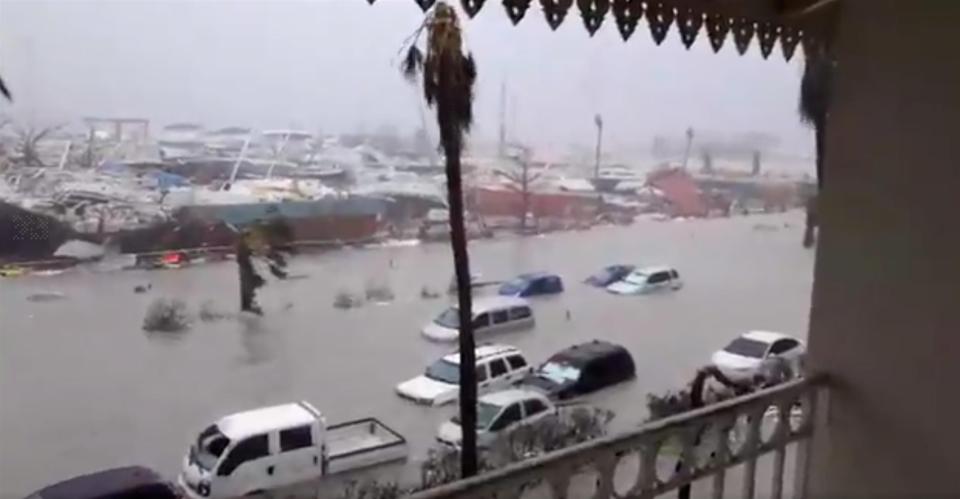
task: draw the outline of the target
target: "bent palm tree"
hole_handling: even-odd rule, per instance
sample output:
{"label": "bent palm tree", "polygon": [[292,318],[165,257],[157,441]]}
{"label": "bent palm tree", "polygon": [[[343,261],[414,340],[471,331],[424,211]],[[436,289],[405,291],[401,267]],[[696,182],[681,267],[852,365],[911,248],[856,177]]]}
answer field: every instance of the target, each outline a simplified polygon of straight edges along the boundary
{"label": "bent palm tree", "polygon": [[410,45],[404,64],[404,73],[411,80],[420,74],[426,103],[435,109],[440,133],[441,146],[445,156],[451,238],[457,288],[459,311],[460,393],[460,416],[462,433],[461,472],[464,477],[475,475],[477,470],[476,431],[476,409],[477,395],[475,363],[475,344],[473,335],[471,286],[465,226],[460,157],[465,136],[472,122],[473,87],[477,71],[472,56],[463,53],[460,27],[454,8],[439,1],[416,34],[426,28],[428,33],[425,54],[416,45],[416,35]]}
{"label": "bent palm tree", "polygon": [[818,227],[817,203],[819,194],[823,191],[825,180],[824,162],[825,144],[825,135],[831,97],[831,85],[833,69],[833,63],[824,48],[813,47],[806,54],[804,71],[801,82],[799,108],[802,120],[812,125],[815,131],[816,167],[818,192],[807,200],[807,214],[805,231],[803,241],[803,246],[808,248],[813,246],[816,240],[814,230]]}
{"label": "bent palm tree", "polygon": [[292,252],[292,233],[290,227],[282,220],[275,220],[265,223],[258,224],[243,230],[238,234],[236,245],[236,261],[238,266],[240,285],[240,295],[241,311],[251,312],[262,316],[262,310],[256,301],[256,290],[267,283],[254,266],[254,257],[260,257],[265,261],[271,274],[280,279],[287,278],[285,253]]}

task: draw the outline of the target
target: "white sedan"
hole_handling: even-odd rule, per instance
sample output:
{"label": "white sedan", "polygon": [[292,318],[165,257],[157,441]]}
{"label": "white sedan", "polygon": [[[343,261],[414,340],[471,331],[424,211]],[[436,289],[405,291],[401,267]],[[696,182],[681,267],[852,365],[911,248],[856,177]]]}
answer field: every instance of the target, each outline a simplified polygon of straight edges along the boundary
{"label": "white sedan", "polygon": [[801,372],[801,364],[805,351],[805,345],[801,340],[782,333],[763,331],[750,331],[736,338],[725,347],[712,355],[711,363],[730,379],[736,381],[745,381],[769,374],[774,365],[780,360],[785,361],[795,375]]}
{"label": "white sedan", "polygon": [[615,294],[626,295],[632,295],[641,294],[663,290],[676,290],[681,288],[683,284],[677,271],[670,267],[647,267],[635,269],[620,281],[613,282],[606,287],[607,291]]}

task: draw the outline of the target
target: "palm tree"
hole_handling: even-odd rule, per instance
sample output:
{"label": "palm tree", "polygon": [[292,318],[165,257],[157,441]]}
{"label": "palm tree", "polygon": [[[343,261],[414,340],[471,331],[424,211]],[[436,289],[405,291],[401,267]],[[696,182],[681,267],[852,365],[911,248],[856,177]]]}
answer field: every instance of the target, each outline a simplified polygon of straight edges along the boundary
{"label": "palm tree", "polygon": [[824,161],[825,135],[831,97],[831,85],[833,70],[833,64],[824,48],[820,47],[812,47],[805,51],[805,65],[801,83],[799,109],[802,120],[812,125],[815,129],[816,167],[818,192],[807,201],[807,214],[806,227],[803,242],[804,247],[810,247],[815,243],[814,230],[818,225],[817,204],[819,192],[823,190],[825,180]]}
{"label": "palm tree", "polygon": [[250,312],[261,315],[262,310],[256,301],[256,290],[267,283],[254,266],[254,257],[258,257],[265,261],[270,273],[280,280],[287,277],[286,267],[287,263],[284,254],[292,252],[292,233],[288,225],[282,220],[276,220],[265,223],[261,223],[239,231],[236,242],[236,261],[238,266],[240,286],[240,305],[241,311]]}
{"label": "palm tree", "polygon": [[[465,137],[472,123],[473,86],[476,78],[476,68],[472,56],[463,52],[460,28],[455,10],[444,2],[438,2],[415,34],[408,50],[403,69],[406,76],[411,80],[420,75],[427,105],[435,109],[440,133],[441,146],[445,157],[451,232],[451,245],[453,253],[459,310],[460,396],[460,422],[462,430],[461,471],[463,478],[477,474],[476,423],[476,411],[477,395],[475,362],[475,344],[473,335],[471,286],[464,216],[463,194],[460,158]],[[425,54],[415,45],[424,27],[428,31]]]}

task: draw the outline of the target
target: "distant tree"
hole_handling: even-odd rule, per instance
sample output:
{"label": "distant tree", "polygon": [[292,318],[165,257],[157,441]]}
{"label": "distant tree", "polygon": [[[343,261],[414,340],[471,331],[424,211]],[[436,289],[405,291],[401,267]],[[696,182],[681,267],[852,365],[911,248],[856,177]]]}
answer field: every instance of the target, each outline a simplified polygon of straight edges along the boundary
{"label": "distant tree", "polygon": [[38,129],[34,126],[22,127],[16,130],[17,139],[14,148],[17,159],[23,166],[42,167],[47,166],[42,161],[39,154],[39,144],[50,135],[61,129],[64,125],[58,125]]}
{"label": "distant tree", "polygon": [[494,171],[497,175],[508,181],[507,187],[513,191],[519,193],[521,197],[521,212],[519,215],[519,230],[524,233],[527,228],[527,221],[530,210],[531,198],[531,186],[535,182],[542,176],[542,172],[532,173],[531,168],[530,155],[528,150],[524,148],[521,153],[513,156],[512,159],[516,164],[516,168],[508,170],[498,169]]}
{"label": "distant tree", "polygon": [[256,300],[256,291],[267,283],[255,266],[255,260],[261,260],[266,264],[269,271],[273,276],[279,279],[284,279],[288,276],[286,270],[287,263],[285,255],[291,253],[293,236],[291,229],[282,219],[258,224],[239,231],[235,244],[236,260],[238,266],[240,286],[240,310],[262,315],[262,310]]}

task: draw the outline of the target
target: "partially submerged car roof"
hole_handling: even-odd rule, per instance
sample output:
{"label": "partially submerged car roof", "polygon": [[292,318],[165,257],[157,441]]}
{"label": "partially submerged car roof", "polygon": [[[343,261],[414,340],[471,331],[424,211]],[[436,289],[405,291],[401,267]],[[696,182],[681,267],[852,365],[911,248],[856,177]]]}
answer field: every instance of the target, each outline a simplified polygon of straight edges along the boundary
{"label": "partially submerged car roof", "polygon": [[170,485],[156,472],[148,468],[140,466],[129,466],[101,471],[72,478],[44,488],[28,496],[27,499],[170,499],[178,497]]}
{"label": "partially submerged car roof", "polygon": [[571,346],[551,356],[548,361],[561,362],[576,366],[582,366],[595,359],[625,354],[629,356],[629,352],[622,346],[605,341],[599,340],[593,340],[593,341]]}
{"label": "partially submerged car roof", "polygon": [[[498,296],[489,296],[479,297],[474,300],[471,308],[474,315],[507,308],[523,306],[530,307],[530,302],[522,298],[517,297],[497,295]],[[450,307],[457,309],[459,305],[455,303]]]}
{"label": "partially submerged car roof", "polygon": [[[491,356],[516,353],[520,355],[521,351],[517,347],[501,344],[483,344],[478,346],[475,351],[475,359],[479,361]],[[453,364],[459,365],[460,359],[459,350],[458,350],[443,357],[444,360]]]}

